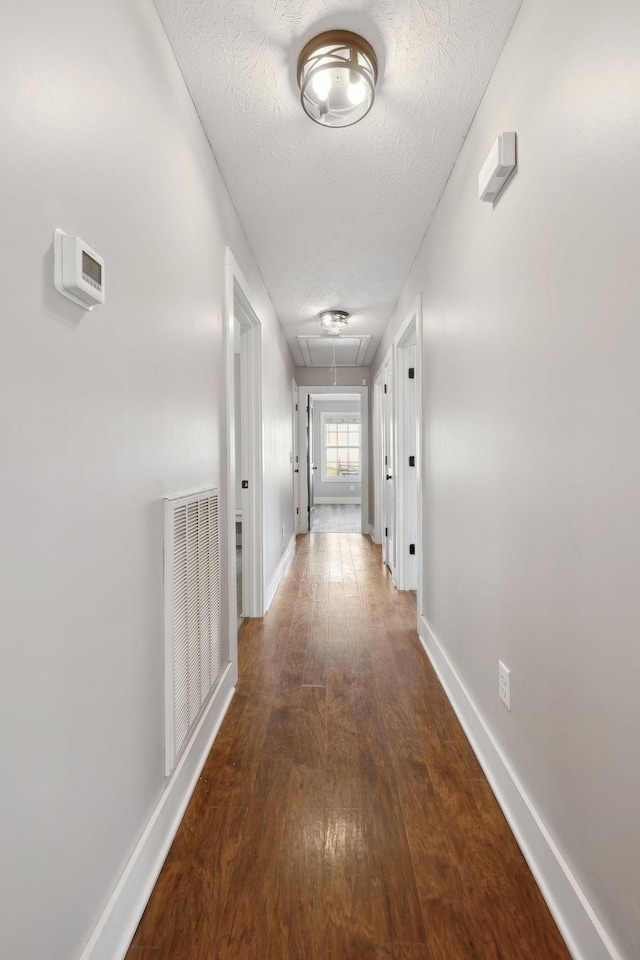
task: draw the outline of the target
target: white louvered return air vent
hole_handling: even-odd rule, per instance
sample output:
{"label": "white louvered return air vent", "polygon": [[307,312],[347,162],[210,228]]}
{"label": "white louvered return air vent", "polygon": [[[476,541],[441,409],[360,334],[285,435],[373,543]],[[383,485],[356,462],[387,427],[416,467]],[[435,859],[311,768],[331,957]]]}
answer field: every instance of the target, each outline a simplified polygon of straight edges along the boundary
{"label": "white louvered return air vent", "polygon": [[181,498],[165,499],[165,774],[171,774],[220,676],[222,665],[220,629],[220,566],[218,489],[212,489]]}

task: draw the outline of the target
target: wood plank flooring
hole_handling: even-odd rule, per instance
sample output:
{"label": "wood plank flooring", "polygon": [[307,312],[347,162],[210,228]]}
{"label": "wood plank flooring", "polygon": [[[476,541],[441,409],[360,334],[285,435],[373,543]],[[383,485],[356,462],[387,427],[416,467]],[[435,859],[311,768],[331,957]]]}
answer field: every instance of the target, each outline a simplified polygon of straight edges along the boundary
{"label": "wood plank flooring", "polygon": [[240,677],[238,688],[129,951],[126,960],[571,960],[568,952],[415,633],[416,610],[413,596],[395,591],[381,563],[379,549],[359,534],[313,534],[298,539],[295,558],[266,619],[248,621],[240,637]]}

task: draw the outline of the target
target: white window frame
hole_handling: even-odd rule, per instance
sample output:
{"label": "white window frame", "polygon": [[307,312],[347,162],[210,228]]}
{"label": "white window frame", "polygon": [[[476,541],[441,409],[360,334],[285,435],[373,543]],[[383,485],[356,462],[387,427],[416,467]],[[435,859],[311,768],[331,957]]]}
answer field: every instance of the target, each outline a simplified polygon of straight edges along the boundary
{"label": "white window frame", "polygon": [[[362,483],[362,420],[361,413],[332,411],[322,411],[320,420],[321,432],[321,483]],[[360,464],[360,473],[356,476],[341,477],[327,476],[326,441],[326,423],[337,422],[339,421],[353,423],[358,423],[360,430],[359,458]]]}

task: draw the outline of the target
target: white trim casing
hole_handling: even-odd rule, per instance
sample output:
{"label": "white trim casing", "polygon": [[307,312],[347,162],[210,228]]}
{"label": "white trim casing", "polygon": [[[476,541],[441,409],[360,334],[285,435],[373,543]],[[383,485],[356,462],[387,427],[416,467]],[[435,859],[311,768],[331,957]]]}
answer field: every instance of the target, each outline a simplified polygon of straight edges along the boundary
{"label": "white trim casing", "polygon": [[395,561],[395,445],[393,439],[395,420],[393,395],[394,381],[393,345],[391,345],[381,364],[382,387],[381,400],[381,420],[382,432],[381,455],[382,479],[382,517],[381,536],[383,561],[389,568],[393,582],[396,578]]}
{"label": "white trim casing", "polygon": [[421,641],[478,759],[525,858],[574,960],[624,960],[596,915],[586,896],[555,843],[546,826],[441,644],[423,615],[418,619],[418,630]]}
{"label": "white trim casing", "polygon": [[299,389],[296,381],[292,378],[292,474],[293,496],[293,521],[292,528],[295,536],[298,529],[299,507],[299,460],[298,437],[298,415]]}
{"label": "white trim casing", "polygon": [[244,614],[251,617],[264,616],[263,493],[261,342],[261,323],[252,305],[250,289],[230,249],[225,249],[225,321],[224,328],[225,376],[225,440],[226,456],[225,487],[223,491],[223,508],[226,512],[228,622],[230,659],[237,660],[237,584],[234,572],[236,568],[235,547],[235,483],[236,479],[235,442],[236,419],[234,381],[234,333],[237,301],[243,316],[243,326],[249,329],[242,335],[248,341],[241,353],[242,374],[243,382],[248,385],[246,415],[243,419],[242,444],[247,466],[249,488],[243,501],[242,511],[245,522],[243,532],[243,545],[248,544],[248,550],[243,550],[243,580],[246,585]]}
{"label": "white trim casing", "polygon": [[383,476],[382,435],[382,408],[381,404],[382,382],[382,371],[380,367],[373,380],[372,411],[372,455],[373,501],[374,505],[373,516],[373,522],[370,526],[371,536],[374,543],[382,544],[382,489],[384,481]]}
{"label": "white trim casing", "polygon": [[[421,301],[419,296],[402,323],[393,341],[393,409],[394,427],[393,431],[395,472],[395,512],[394,516],[395,556],[394,580],[399,590],[417,589],[420,577],[422,544],[421,513],[418,508],[421,493],[420,480],[420,437],[422,425],[421,390],[421,365],[419,361],[419,351],[421,320]],[[407,379],[407,354],[411,355],[414,372],[413,383]],[[412,541],[415,545],[415,561],[409,556],[409,546]],[[408,458],[411,454],[415,456],[415,467],[408,467]]]}
{"label": "white trim casing", "polygon": [[330,399],[332,394],[346,395],[353,394],[354,398],[360,397],[361,439],[361,533],[368,534],[369,530],[369,441],[368,425],[369,421],[368,386],[301,386],[299,388],[299,480],[300,502],[297,532],[304,534],[308,532],[308,493],[307,460],[306,410],[308,397],[321,396]]}
{"label": "white trim casing", "polygon": [[423,498],[428,472],[426,460],[428,446],[424,438],[425,429],[430,420],[424,414],[423,349],[424,342],[423,335],[422,294],[419,294],[414,308],[416,319],[416,415],[417,421],[416,458],[417,510],[417,551],[416,555],[417,575],[417,607],[418,619],[423,615],[423,554],[424,538],[423,515]]}
{"label": "white trim casing", "polygon": [[149,820],[79,960],[123,960],[136,930],[206,760],[233,696],[237,677],[233,664],[229,664],[220,679],[219,683],[158,803]]}

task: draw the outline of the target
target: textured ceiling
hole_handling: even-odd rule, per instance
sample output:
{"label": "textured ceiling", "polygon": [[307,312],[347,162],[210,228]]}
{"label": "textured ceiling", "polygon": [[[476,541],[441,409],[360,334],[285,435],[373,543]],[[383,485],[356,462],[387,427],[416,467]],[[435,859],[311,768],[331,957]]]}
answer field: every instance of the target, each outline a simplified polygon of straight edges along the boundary
{"label": "textured ceiling", "polygon": [[[351,312],[348,334],[373,336],[366,361],[370,363],[522,0],[252,0],[154,0],[297,362],[303,363],[296,336],[319,334],[317,315],[322,309],[339,308]],[[343,129],[326,129],[310,121],[301,109],[296,79],[297,57],[302,46],[317,33],[330,28],[353,29],[374,44],[380,67],[374,107],[362,123]]]}

